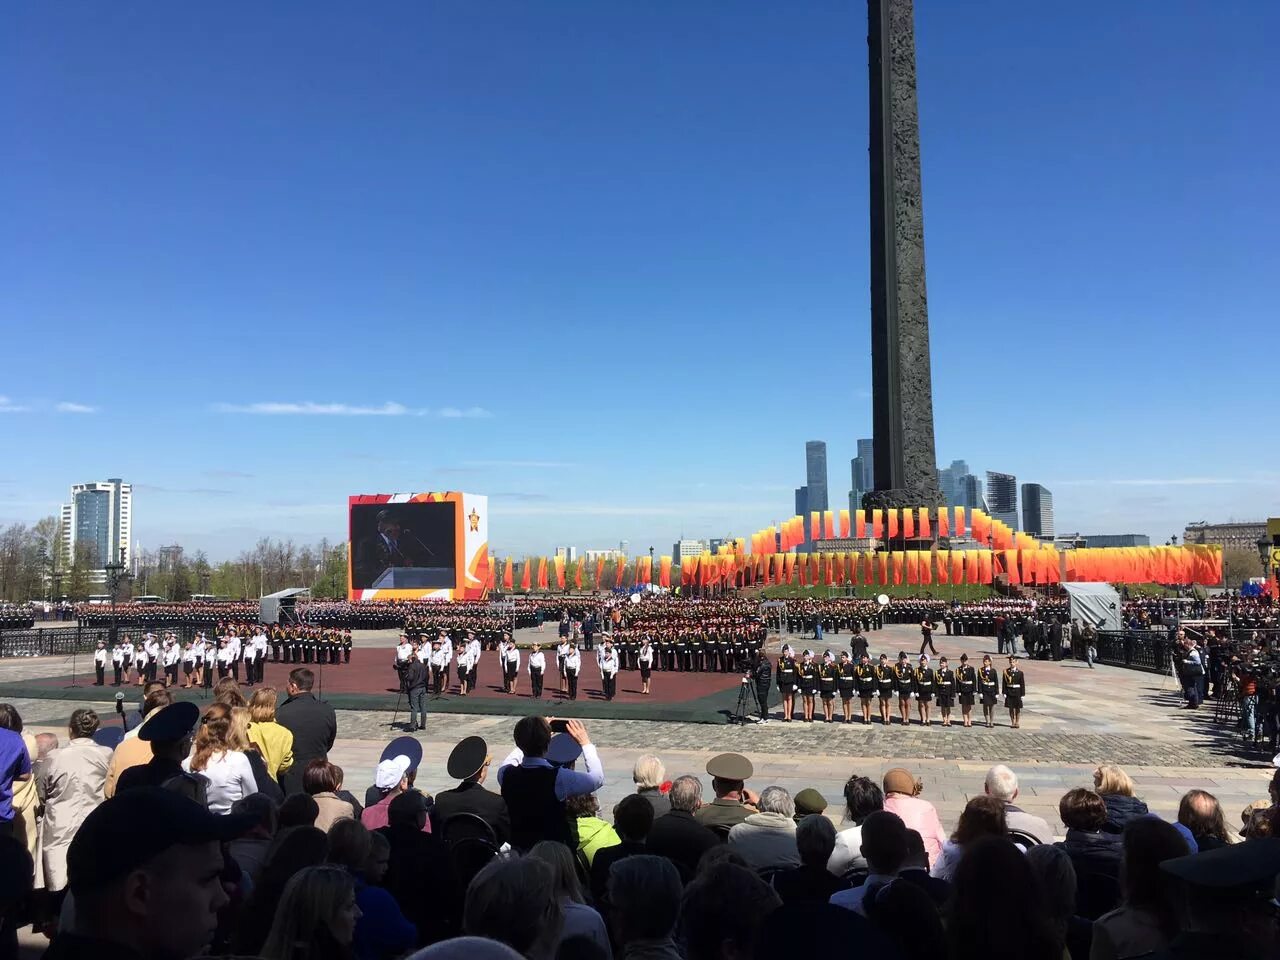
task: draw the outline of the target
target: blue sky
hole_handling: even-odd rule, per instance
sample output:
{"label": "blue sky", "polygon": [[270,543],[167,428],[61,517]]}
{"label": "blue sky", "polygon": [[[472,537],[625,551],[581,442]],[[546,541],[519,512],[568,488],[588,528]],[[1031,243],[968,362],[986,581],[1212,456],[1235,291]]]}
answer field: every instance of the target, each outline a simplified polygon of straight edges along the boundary
{"label": "blue sky", "polygon": [[[70,483],[119,475],[136,483],[136,537],[147,547],[175,539],[226,557],[262,536],[342,537],[348,493],[461,488],[491,495],[493,544],[502,552],[547,551],[552,545],[666,547],[677,535],[745,534],[790,513],[807,439],[829,441],[831,490],[845,491],[855,438],[870,435],[865,13],[861,2],[459,3],[17,3],[0,37],[0,321],[7,360],[0,375],[0,521],[32,521],[54,510]],[[1260,517],[1280,507],[1280,452],[1273,429],[1278,253],[1276,3],[1073,4],[916,2],[938,459],[1009,471],[1054,490],[1059,529],[1168,535],[1192,520]]]}

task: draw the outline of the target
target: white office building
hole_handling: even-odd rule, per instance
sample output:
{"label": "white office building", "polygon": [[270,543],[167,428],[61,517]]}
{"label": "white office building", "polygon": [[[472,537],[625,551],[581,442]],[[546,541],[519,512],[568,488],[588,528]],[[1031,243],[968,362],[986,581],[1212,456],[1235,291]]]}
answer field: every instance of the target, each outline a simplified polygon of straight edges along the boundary
{"label": "white office building", "polygon": [[118,478],[105,481],[77,484],[71,487],[70,502],[62,505],[61,514],[62,545],[65,562],[70,567],[80,545],[87,544],[92,558],[91,580],[106,582],[105,565],[127,559],[132,527],[132,487]]}

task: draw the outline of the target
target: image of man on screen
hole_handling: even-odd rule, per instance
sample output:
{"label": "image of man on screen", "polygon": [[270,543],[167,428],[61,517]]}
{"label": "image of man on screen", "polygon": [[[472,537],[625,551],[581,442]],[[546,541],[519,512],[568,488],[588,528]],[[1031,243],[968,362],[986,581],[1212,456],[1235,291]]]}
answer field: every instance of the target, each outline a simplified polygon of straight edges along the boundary
{"label": "image of man on screen", "polygon": [[383,509],[376,514],[376,533],[363,538],[357,543],[354,561],[354,580],[357,588],[369,587],[387,568],[418,566],[421,561],[413,549],[415,544],[411,537],[402,539],[403,530],[400,520],[394,512]]}

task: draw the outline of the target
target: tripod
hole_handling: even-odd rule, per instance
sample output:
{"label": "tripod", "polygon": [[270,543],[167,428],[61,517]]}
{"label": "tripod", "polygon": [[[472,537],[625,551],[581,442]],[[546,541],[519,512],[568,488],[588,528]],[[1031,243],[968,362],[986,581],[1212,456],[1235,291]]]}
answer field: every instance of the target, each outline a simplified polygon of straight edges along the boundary
{"label": "tripod", "polygon": [[390,729],[394,729],[397,723],[400,706],[402,701],[406,694],[405,680],[402,674],[399,663],[393,663],[393,668],[397,674],[398,684],[397,700],[393,715],[393,719],[388,725]]}
{"label": "tripod", "polygon": [[740,684],[737,702],[733,714],[729,717],[729,722],[741,725],[748,723],[754,698],[751,689],[751,684],[747,678],[743,678]]}

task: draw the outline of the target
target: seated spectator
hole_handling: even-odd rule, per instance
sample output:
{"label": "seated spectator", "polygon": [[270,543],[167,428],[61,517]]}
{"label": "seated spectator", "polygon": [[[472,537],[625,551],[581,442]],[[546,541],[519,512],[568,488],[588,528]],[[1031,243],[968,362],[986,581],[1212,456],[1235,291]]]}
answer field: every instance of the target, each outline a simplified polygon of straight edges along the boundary
{"label": "seated spectator", "polygon": [[277,808],[270,798],[260,792],[243,798],[232,805],[231,813],[252,820],[252,826],[240,837],[229,845],[228,852],[252,885],[260,873],[272,844],[277,827]]}
{"label": "seated spectator", "polygon": [[931,875],[927,856],[922,839],[917,831],[908,829],[906,834],[907,838],[907,857],[898,873],[898,878],[921,888],[929,897],[936,907],[942,909],[950,897],[951,887],[950,882]]}
{"label": "seated spectator", "polygon": [[707,850],[700,859],[695,872],[695,877],[705,875],[723,863],[729,863],[750,870],[749,864],[729,845],[716,843],[717,845]]}
{"label": "seated spectator", "polygon": [[45,801],[41,832],[41,843],[45,888],[51,893],[59,893],[67,887],[67,860],[69,848],[77,831],[88,816],[102,804],[111,751],[95,743],[92,738],[99,728],[99,717],[92,709],[80,708],[72,712],[69,722],[69,743],[49,754],[46,762],[41,765],[38,788]]}
{"label": "seated spectator", "polygon": [[390,960],[401,955],[414,947],[417,941],[417,930],[404,915],[394,897],[387,891],[369,882],[364,871],[371,858],[372,840],[370,832],[356,820],[339,820],[330,828],[327,861],[345,867],[355,880],[355,898],[361,914],[356,923],[352,944],[354,955],[361,960]]}
{"label": "seated spectator", "polygon": [[1005,802],[995,797],[984,795],[971,798],[959,818],[957,828],[931,869],[931,875],[950,882],[967,846],[984,836],[1006,836]]}
{"label": "seated spectator", "polygon": [[831,821],[821,814],[810,814],[797,823],[795,841],[801,866],[775,874],[773,878],[773,887],[785,905],[808,902],[826,904],[835,893],[848,886],[841,878],[833,876],[827,868],[836,840],[836,831]]}
{"label": "seated spectator", "polygon": [[770,914],[781,905],[776,893],[753,872],[730,863],[720,863],[699,876],[684,890],[679,921],[680,941],[684,944],[686,960],[744,960],[755,956],[764,925],[768,923]]}
{"label": "seated spectator", "polygon": [[181,763],[184,771],[202,774],[207,781],[206,793],[208,808],[215,814],[227,814],[232,804],[243,797],[256,792],[258,788],[248,759],[243,752],[234,749],[230,743],[231,709],[223,703],[215,702],[206,709],[197,731],[192,755]]}
{"label": "seated spectator", "polygon": [[1190,831],[1201,853],[1222,847],[1233,842],[1232,838],[1227,829],[1224,814],[1216,797],[1204,790],[1194,789],[1187,792],[1180,801],[1177,820]]}
{"label": "seated spectator", "polygon": [[1160,869],[1179,881],[1183,920],[1183,930],[1156,956],[1202,960],[1273,960],[1280,952],[1280,928],[1277,924],[1275,895],[1280,866],[1280,838],[1267,838],[1248,843],[1224,845],[1209,851],[1164,861]]}
{"label": "seated spectator", "polygon": [[230,708],[248,706],[240,687],[239,681],[232,677],[222,677],[217,680],[212,689],[214,703],[222,704]]}
{"label": "seated spectator", "polygon": [[649,801],[652,806],[655,818],[662,816],[670,811],[670,800],[661,790],[665,777],[665,767],[658,757],[651,755],[643,755],[637,759],[633,769],[633,780],[637,787],[637,794]]}
{"label": "seated spectator", "polygon": [[432,814],[439,829],[443,831],[450,817],[464,813],[477,815],[493,829],[498,845],[508,842],[510,835],[510,820],[506,803],[502,796],[483,787],[490,768],[490,760],[486,740],[473,736],[462,739],[452,750],[447,762],[448,775],[459,782],[457,787],[437,793]]}
{"label": "seated spectator", "polygon": [[619,844],[598,850],[592,860],[590,877],[592,897],[603,910],[609,872],[614,864],[627,857],[648,852],[646,840],[654,822],[654,807],[648,799],[639,793],[623,798],[615,808],[613,828],[621,840]]}
{"label": "seated spectator", "polygon": [[[388,815],[389,807],[396,797],[413,789],[416,772],[409,757],[401,755],[383,760],[378,764],[375,774],[375,786],[380,794],[380,799],[375,803],[365,808],[360,816],[360,823],[370,830],[378,829],[388,825]],[[429,817],[423,826],[423,833],[432,831]]]}
{"label": "seated spectator", "polygon": [[595,909],[587,905],[577,875],[572,852],[563,844],[557,841],[541,841],[532,848],[527,857],[545,862],[552,870],[552,886],[557,898],[563,918],[559,944],[576,937],[585,937],[601,949],[606,960],[612,956],[609,938],[602,917]]}
{"label": "seated spectator", "polygon": [[529,857],[495,859],[476,874],[467,889],[463,917],[463,930],[466,935],[484,937],[507,944],[528,960],[552,960],[556,943],[560,942],[563,917],[551,867],[543,861]]}
{"label": "seated spectator", "polygon": [[751,868],[760,872],[794,868],[800,864],[795,835],[794,806],[790,794],[781,786],[769,786],[761,793],[758,803],[758,812],[752,813],[730,830],[728,841],[730,846],[740,854]]}
{"label": "seated spectator", "polygon": [[1094,775],[1095,791],[1102,797],[1107,810],[1107,819],[1102,830],[1108,833],[1121,834],[1128,822],[1148,814],[1147,805],[1135,796],[1133,781],[1120,767],[1105,763],[1096,769]]}
{"label": "seated spectator", "polygon": [[1027,859],[1040,883],[1046,910],[1059,942],[1065,946],[1072,960],[1089,960],[1092,936],[1092,922],[1076,915],[1076,898],[1077,882],[1074,868],[1067,854],[1057,845],[1037,845],[1026,851]]}
{"label": "seated spectator", "polygon": [[905,960],[938,960],[947,956],[947,940],[939,909],[925,890],[918,886],[898,879],[880,888],[872,898],[864,902],[868,916],[878,930],[890,939],[898,955]]}
{"label": "seated spectator", "polygon": [[199,706],[190,702],[177,702],[160,708],[151,713],[138,732],[136,743],[149,749],[152,757],[144,764],[130,766],[119,773],[115,787],[115,792],[149,786],[158,787],[183,774],[182,762],[191,752],[192,737],[200,717]]}
{"label": "seated spectator", "polygon": [[804,788],[794,796],[793,801],[795,808],[795,820],[797,824],[807,816],[824,814],[828,805],[826,800],[820,792],[813,788]]}
{"label": "seated spectator", "polygon": [[894,880],[907,858],[907,827],[897,815],[886,810],[876,812],[867,817],[862,826],[861,852],[868,865],[869,874],[862,885],[838,892],[830,898],[830,903],[867,917],[865,899],[874,895],[878,889]]}
{"label": "seated spectator", "polygon": [[886,772],[883,779],[884,804],[883,809],[898,816],[907,828],[916,830],[922,836],[931,866],[935,863],[947,839],[936,810],[931,803],[919,797],[924,785],[908,771],[902,768],[894,768]]}
{"label": "seated spectator", "polygon": [[581,747],[585,772],[554,766],[544,757],[551,741],[551,730],[545,716],[528,716],[516,723],[513,735],[516,747],[498,768],[498,780],[510,817],[513,848],[526,851],[542,839],[555,839],[570,845],[573,841],[565,806],[567,797],[595,793],[604,783],[604,774],[595,746],[591,743],[585,726],[575,719],[567,722],[567,732]]}
{"label": "seated spectator", "polygon": [[746,788],[745,783],[753,774],[753,767],[748,759],[738,754],[728,753],[714,756],[706,763],[706,772],[712,777],[713,801],[702,805],[696,813],[696,819],[704,826],[726,833],[734,826],[744,821],[748,816],[756,811],[755,804],[758,798]]}
{"label": "seated spectator", "polygon": [[944,911],[950,960],[1064,960],[1064,951],[1049,920],[1040,885],[1025,855],[1007,838],[987,837],[975,842],[958,865],[952,889],[954,894]]}
{"label": "seated spectator", "polygon": [[319,810],[314,825],[327,833],[331,826],[340,819],[355,819],[354,808],[350,803],[338,797],[336,791],[342,786],[343,776],[341,768],[325,759],[316,759],[307,763],[303,771],[302,780],[303,789],[307,795],[314,799]]}
{"label": "seated spectator", "polygon": [[[386,837],[391,845],[387,871],[380,883],[396,900],[404,914],[418,929],[418,944],[428,944],[447,939],[458,932],[463,900],[447,848],[439,836],[422,832],[422,820],[428,816],[425,798],[415,790],[396,796],[388,808],[388,826],[376,832]],[[427,888],[433,892],[429,898],[421,894]]]}
{"label": "seated spectator", "polygon": [[66,864],[75,917],[72,932],[58,933],[44,957],[51,959],[129,957],[138,960],[163,960],[200,954],[212,940],[220,911],[229,898],[219,879],[225,864],[220,844],[237,838],[247,825],[241,818],[214,816],[206,809],[170,790],[146,788],[127,791],[101,804],[85,817],[67,851]]}
{"label": "seated spectator", "polygon": [[141,711],[142,723],[120,742],[113,751],[104,788],[104,795],[108,798],[114,796],[120,776],[128,769],[147,764],[153,757],[150,741],[142,739],[142,731],[157,713],[174,702],[173,695],[163,686],[147,694],[144,698]]}
{"label": "seated spectator", "polygon": [[250,712],[247,707],[233,707],[231,714],[231,721],[228,733],[228,742],[232,749],[242,752],[248,761],[259,791],[265,793],[276,803],[282,802],[285,794],[276,781],[270,774],[266,763],[257,745],[249,736]]}
{"label": "seated spectator", "polygon": [[430,946],[411,955],[407,960],[520,960],[521,955],[504,943],[482,937],[464,936],[450,939]]}
{"label": "seated spectator", "polygon": [[340,958],[353,956],[354,933],[362,917],[352,876],[346,871],[333,866],[311,866],[303,869],[289,880],[281,897],[273,924],[260,953],[261,960],[311,960],[322,957]]}
{"label": "seated spectator", "polygon": [[1173,879],[1160,869],[1161,862],[1185,856],[1190,852],[1187,842],[1175,827],[1153,816],[1132,820],[1122,834],[1123,861],[1120,873],[1122,898],[1121,906],[1100,916],[1094,923],[1091,960],[1117,960],[1163,949],[1178,932],[1179,922]]}
{"label": "seated spectator", "polygon": [[673,865],[665,858],[641,854],[626,858],[614,866],[608,877],[607,899],[611,906],[612,925],[619,948],[619,960],[684,960],[673,939],[683,891],[680,879]]}
{"label": "seated spectator", "polygon": [[1008,830],[1026,834],[1042,844],[1054,843],[1054,833],[1047,821],[1023,810],[1014,804],[1019,795],[1019,786],[1016,774],[1006,765],[997,765],[990,768],[984,781],[984,793],[1005,803],[1005,822]]}
{"label": "seated spectator", "polygon": [[599,804],[595,794],[582,794],[568,797],[565,803],[565,811],[575,826],[578,839],[576,849],[589,870],[597,851],[620,844],[621,840],[612,825],[597,816],[599,809]]}
{"label": "seated spectator", "polygon": [[709,829],[698,823],[694,816],[701,805],[702,786],[697,777],[686,775],[673,780],[669,795],[672,810],[655,820],[647,839],[648,852],[667,858],[674,864],[684,882],[691,881],[697,871],[699,860],[706,851],[721,844],[719,838]]}
{"label": "seated spectator", "polygon": [[828,863],[828,869],[834,876],[845,877],[851,873],[865,872],[868,866],[860,851],[861,841],[861,825],[869,815],[884,808],[884,796],[880,787],[867,777],[852,776],[845,784],[844,793],[846,807],[845,821],[853,825],[840,831],[837,835],[835,848]]}
{"label": "seated spectator", "polygon": [[[280,828],[267,855],[254,887],[240,913],[240,921],[233,937],[233,947],[236,954],[257,956],[271,928],[286,885],[300,870],[323,863],[327,850],[327,838],[325,834],[310,826]],[[299,794],[285,801],[295,800]]]}
{"label": "seated spectator", "polygon": [[298,827],[313,827],[319,814],[319,807],[314,798],[303,793],[296,793],[285,797],[285,801],[281,804],[278,813],[279,829]]}
{"label": "seated spectator", "polygon": [[1077,878],[1077,910],[1087,919],[1093,920],[1115,907],[1119,901],[1119,874],[1121,854],[1120,836],[1103,832],[1102,828],[1106,821],[1106,807],[1101,797],[1094,791],[1078,788],[1067,792],[1059,802],[1059,815],[1067,830],[1065,839],[1059,844],[1071,859]]}
{"label": "seated spectator", "polygon": [[250,720],[248,734],[253,743],[257,746],[266,766],[268,774],[278,783],[283,775],[293,764],[293,733],[276,721],[276,711],[278,696],[275,687],[264,686],[256,690],[249,702]]}

